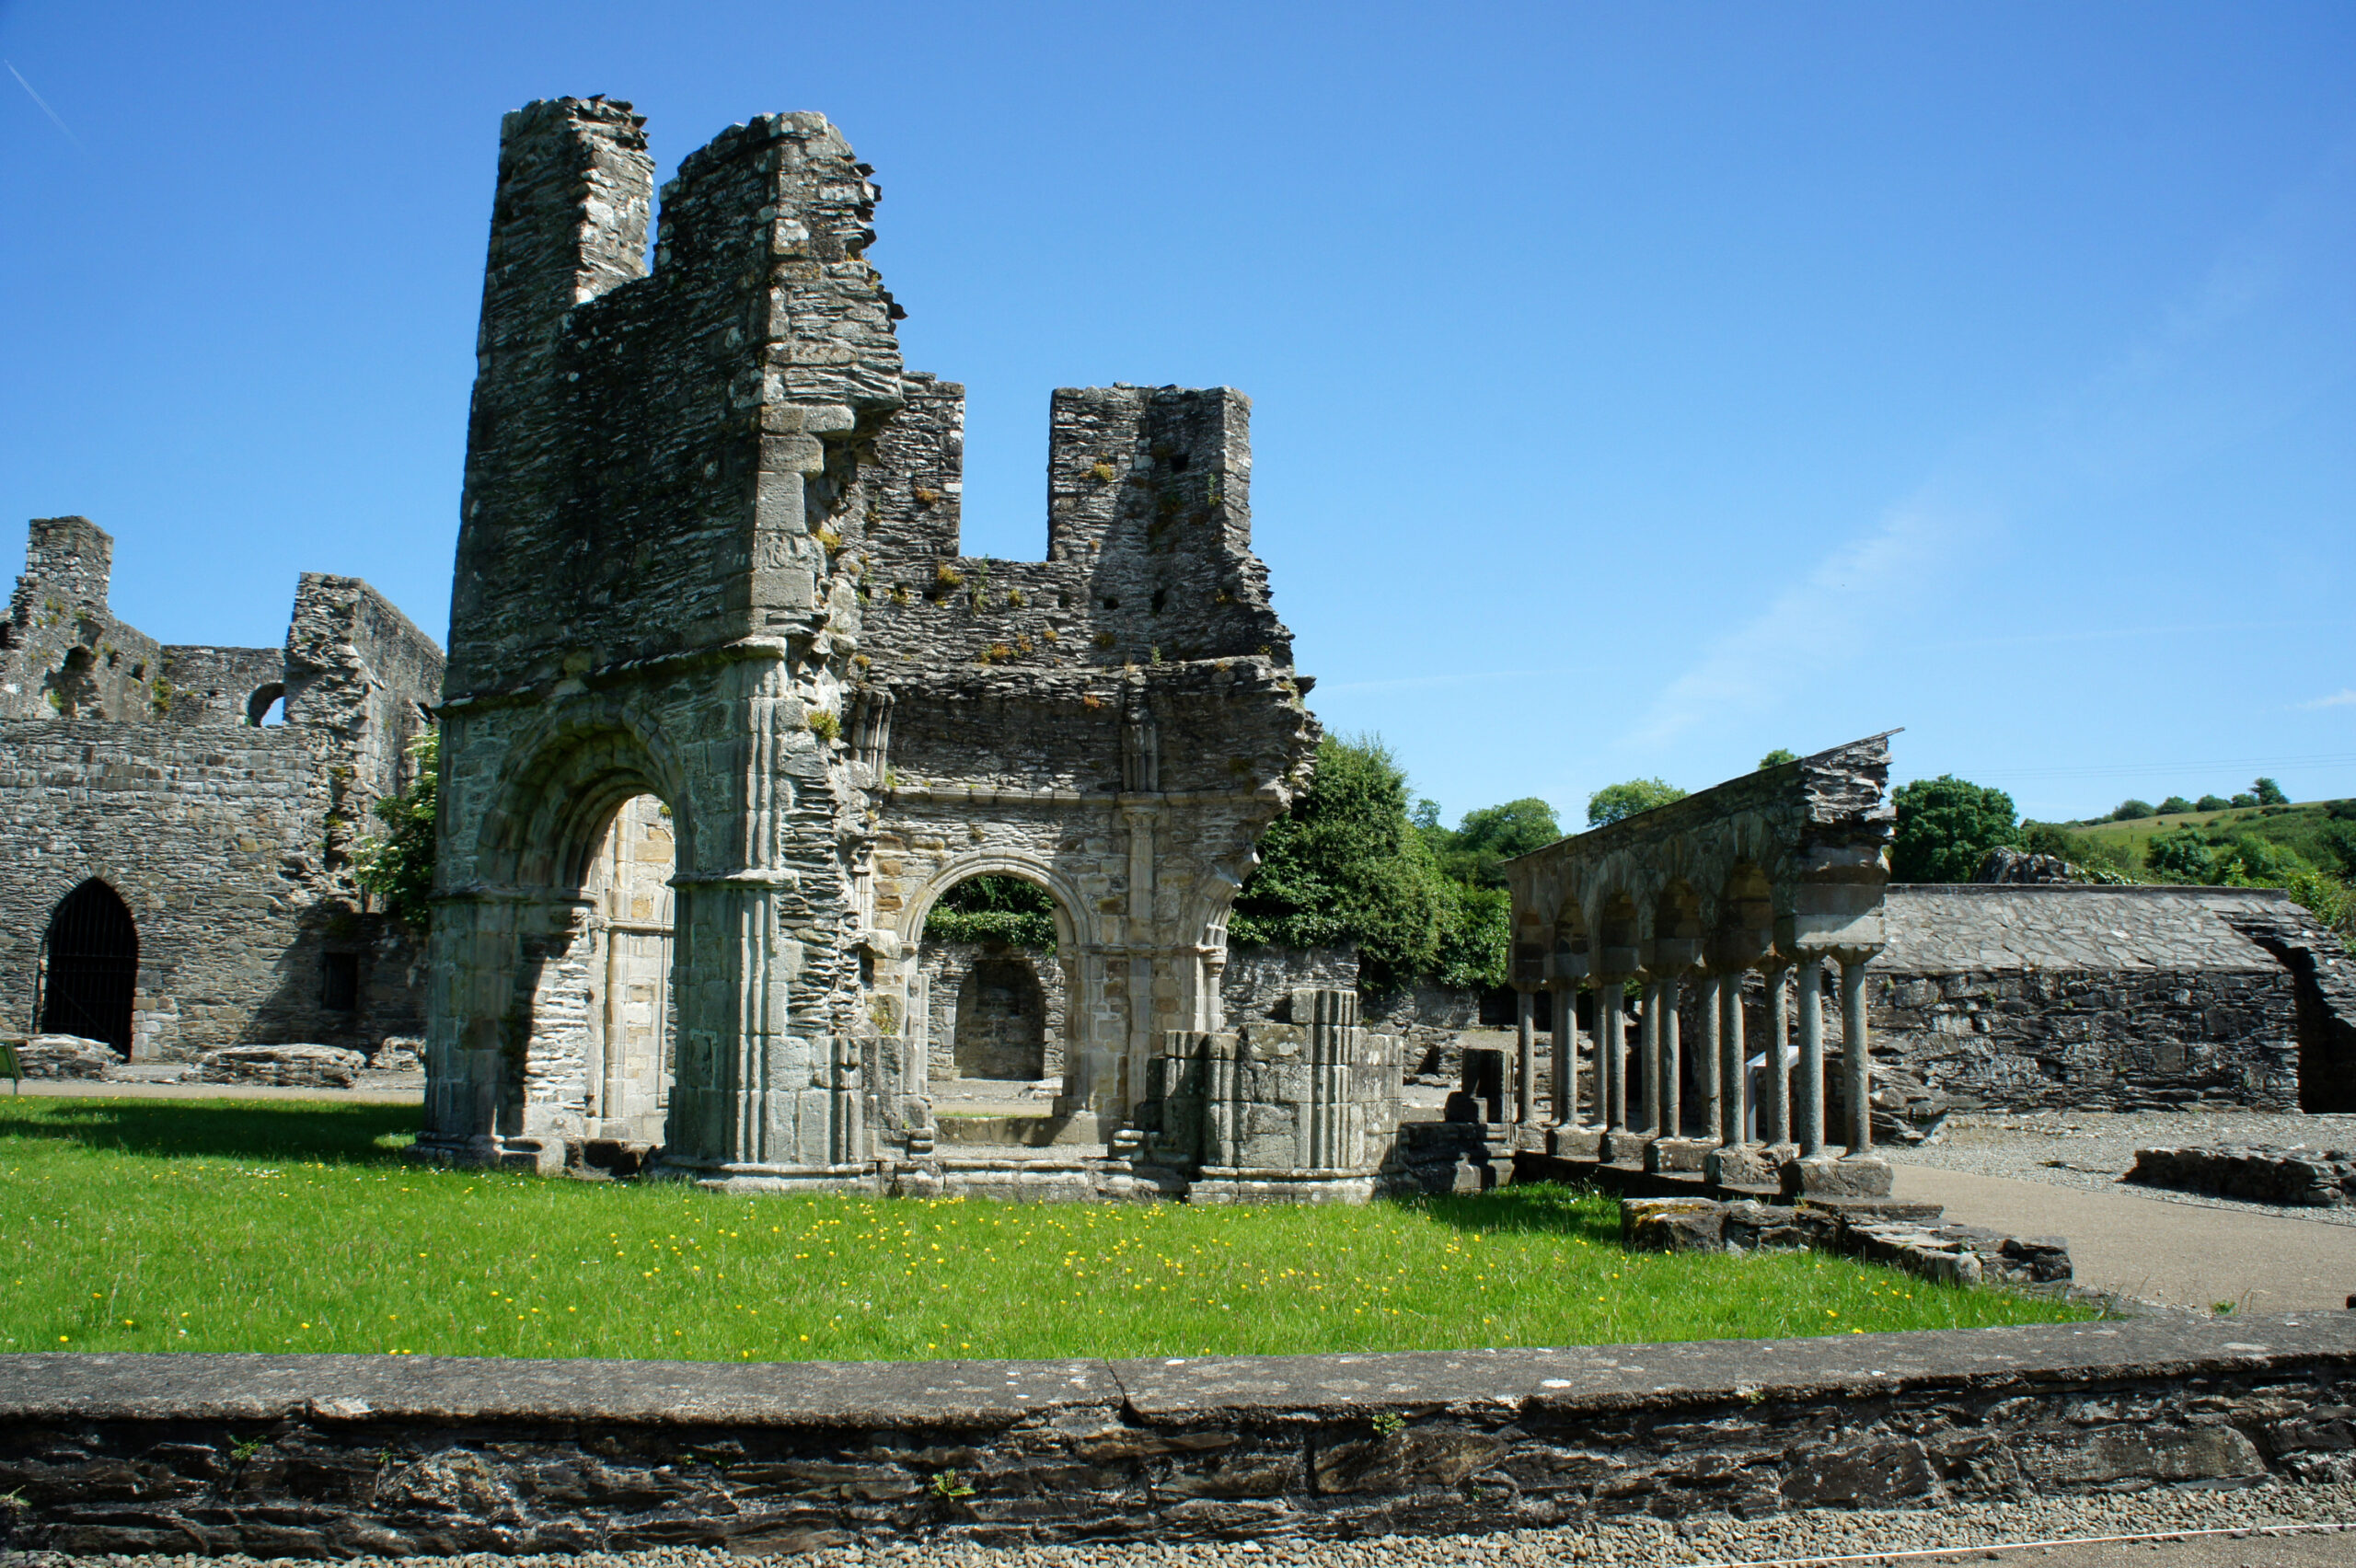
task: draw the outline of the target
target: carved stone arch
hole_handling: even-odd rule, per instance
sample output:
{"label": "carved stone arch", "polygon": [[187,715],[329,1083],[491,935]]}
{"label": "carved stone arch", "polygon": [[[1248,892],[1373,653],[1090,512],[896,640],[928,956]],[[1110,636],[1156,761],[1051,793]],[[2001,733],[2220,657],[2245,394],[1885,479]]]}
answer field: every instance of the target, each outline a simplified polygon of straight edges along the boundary
{"label": "carved stone arch", "polygon": [[963,854],[943,864],[907,899],[894,930],[905,951],[912,951],[921,942],[926,920],[938,899],[957,884],[982,875],[1009,875],[1044,887],[1052,896],[1058,945],[1068,949],[1093,945],[1097,939],[1079,891],[1047,864],[1035,858],[998,849],[980,849]]}
{"label": "carved stone arch", "polygon": [[694,865],[696,808],[681,767],[656,726],[637,721],[618,704],[603,712],[572,714],[524,737],[516,751],[523,759],[494,787],[496,802],[482,817],[476,865],[485,882],[507,887],[559,889],[577,885],[606,820],[626,799],[652,793],[670,806],[676,827],[679,869]]}

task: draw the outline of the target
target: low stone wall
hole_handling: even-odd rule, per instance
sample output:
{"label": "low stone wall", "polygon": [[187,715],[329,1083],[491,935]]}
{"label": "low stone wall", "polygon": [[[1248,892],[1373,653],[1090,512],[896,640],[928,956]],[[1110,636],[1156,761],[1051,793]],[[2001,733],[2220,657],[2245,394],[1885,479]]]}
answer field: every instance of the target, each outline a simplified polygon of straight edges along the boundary
{"label": "low stone wall", "polygon": [[2143,1321],[1773,1341],[1322,1357],[988,1363],[726,1365],[324,1356],[0,1356],[0,1493],[15,1494],[10,1546],[75,1552],[243,1552],[265,1556],[616,1551],[700,1543],[753,1554],[837,1543],[1116,1541],[1519,1528],[1617,1516],[1766,1515],[1792,1508],[1910,1506],[2128,1490],[2345,1482],[2356,1477],[2356,1312],[2183,1322]]}
{"label": "low stone wall", "polygon": [[2132,1167],[2122,1179],[2127,1182],[2283,1206],[2356,1207],[2356,1156],[2346,1150],[2258,1147],[2139,1148]]}

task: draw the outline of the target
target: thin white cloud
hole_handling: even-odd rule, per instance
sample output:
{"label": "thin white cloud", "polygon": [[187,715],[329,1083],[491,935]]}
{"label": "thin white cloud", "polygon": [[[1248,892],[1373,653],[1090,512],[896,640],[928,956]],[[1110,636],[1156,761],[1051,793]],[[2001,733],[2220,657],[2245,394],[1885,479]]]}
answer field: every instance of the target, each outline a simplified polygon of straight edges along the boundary
{"label": "thin white cloud", "polygon": [[1985,526],[1918,502],[1891,512],[1878,528],[1830,552],[1799,582],[1784,589],[1761,614],[1713,642],[1697,664],[1669,683],[1623,744],[1630,749],[1654,748],[1689,730],[1729,713],[1772,706],[1821,681],[1828,673],[1865,655],[1910,604],[1920,604],[1933,586],[1967,536],[1985,533]]}
{"label": "thin white cloud", "polygon": [[2342,688],[2339,693],[2293,705],[2300,709],[2317,709],[2337,707],[2356,705],[2356,688]]}

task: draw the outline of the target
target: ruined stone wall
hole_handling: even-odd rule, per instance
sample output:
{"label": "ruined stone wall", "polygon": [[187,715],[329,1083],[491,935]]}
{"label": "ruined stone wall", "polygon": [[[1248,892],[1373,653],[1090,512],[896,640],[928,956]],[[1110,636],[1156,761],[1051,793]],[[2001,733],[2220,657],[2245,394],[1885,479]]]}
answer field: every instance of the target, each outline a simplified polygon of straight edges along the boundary
{"label": "ruined stone wall", "polygon": [[[196,729],[83,719],[0,721],[0,833],[12,851],[0,863],[0,1018],[11,1032],[31,1028],[40,943],[57,902],[87,877],[102,878],[128,905],[139,931],[139,970],[134,999],[134,1055],[146,1059],[190,1059],[205,1050],[238,1043],[321,1043],[373,1051],[386,1034],[415,1032],[419,1020],[404,951],[387,945],[382,920],[341,899],[321,861],[328,779],[320,738],[295,727]],[[323,1007],[323,954],[350,953],[358,961],[362,1005],[347,1012]]]}
{"label": "ruined stone wall", "polygon": [[[284,650],[158,645],[113,616],[108,605],[112,539],[87,519],[35,520],[0,652],[0,813],[13,853],[0,873],[0,1028],[33,1028],[44,938],[56,905],[85,879],[103,880],[129,908],[140,942],[130,1046],[139,1058],[184,1059],[223,1045],[317,1043],[374,1051],[387,1035],[417,1035],[423,1023],[422,959],[412,936],[373,912],[351,875],[351,843],[375,799],[404,782],[402,746],[420,731],[440,677],[440,651],[362,581],[311,575],[302,578]],[[258,725],[269,698],[288,694],[287,723]]]}
{"label": "ruined stone wall", "polygon": [[1251,1020],[1289,1021],[1292,992],[1300,988],[1357,989],[1360,961],[1356,947],[1295,948],[1278,946],[1230,945],[1219,986],[1223,1027],[1239,1027]]}
{"label": "ruined stone wall", "polygon": [[1871,968],[1876,1055],[1954,1099],[1997,1108],[2128,1109],[2194,1105],[2296,1109],[2300,1105],[2301,1010],[2294,975],[2224,917],[2251,899],[2246,891],[2052,885],[1893,885],[1884,906],[1888,945]]}

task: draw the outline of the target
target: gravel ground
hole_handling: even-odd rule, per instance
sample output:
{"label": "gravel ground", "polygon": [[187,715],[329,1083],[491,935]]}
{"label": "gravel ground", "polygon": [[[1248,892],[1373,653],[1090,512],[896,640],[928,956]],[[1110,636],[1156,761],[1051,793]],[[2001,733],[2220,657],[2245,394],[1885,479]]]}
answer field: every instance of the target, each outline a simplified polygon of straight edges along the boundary
{"label": "gravel ground", "polygon": [[2213,1112],[2122,1113],[2119,1112],[1960,1113],[1948,1117],[1936,1142],[1911,1147],[1894,1146],[1877,1149],[1892,1161],[2094,1190],[2115,1191],[2200,1206],[2356,1226],[2356,1209],[2284,1207],[2119,1183],[2139,1148],[2232,1144],[2356,1149],[2356,1115]]}
{"label": "gravel ground", "polygon": [[[1261,1540],[1190,1544],[1129,1542],[1099,1546],[988,1548],[962,1544],[826,1549],[793,1560],[811,1568],[926,1568],[938,1563],[976,1568],[1220,1568],[1280,1561],[1311,1568],[1375,1568],[1472,1562],[1539,1565],[1719,1565],[1812,1561],[1836,1555],[1986,1549],[2013,1543],[2326,1523],[2356,1528],[2356,1484],[2290,1487],[2270,1484],[2241,1491],[2162,1490],[1942,1509],[1865,1512],[1812,1510],[1747,1522],[1718,1516],[1669,1524],[1646,1517],[1587,1526],[1473,1536],[1387,1537],[1331,1542],[1273,1536]],[[404,1568],[740,1568],[745,1560],[714,1550],[671,1548],[632,1553],[505,1558],[485,1555],[398,1560]],[[8,1558],[12,1568],[240,1568],[259,1560],[240,1557],[73,1557],[35,1551]],[[395,1559],[350,1559],[347,1568],[394,1568]]]}

